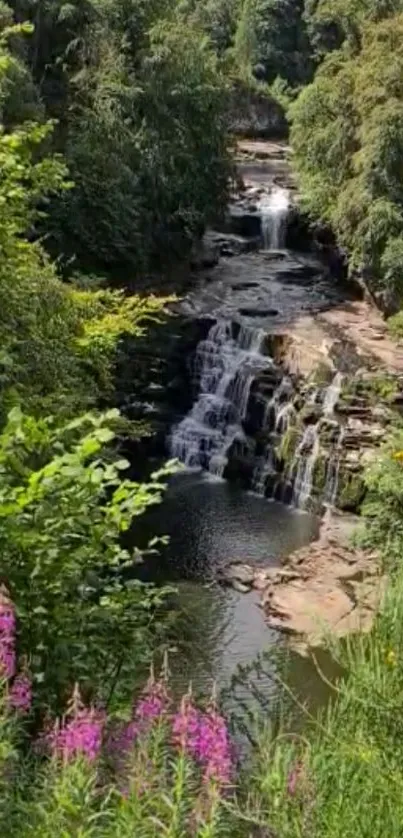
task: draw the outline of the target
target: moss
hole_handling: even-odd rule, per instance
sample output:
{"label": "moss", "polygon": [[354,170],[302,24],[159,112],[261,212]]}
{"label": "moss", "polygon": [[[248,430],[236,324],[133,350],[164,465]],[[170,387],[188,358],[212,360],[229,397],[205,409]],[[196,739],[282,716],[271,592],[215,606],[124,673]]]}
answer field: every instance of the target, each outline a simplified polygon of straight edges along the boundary
{"label": "moss", "polygon": [[320,362],[314,371],[310,380],[311,383],[318,387],[323,387],[328,385],[331,383],[334,376],[334,372],[330,366],[323,362]]}
{"label": "moss", "polygon": [[368,380],[368,384],[371,400],[377,403],[379,400],[391,403],[395,400],[399,390],[398,384],[396,380],[393,376],[386,374],[379,374]]}
{"label": "moss", "polygon": [[276,453],[281,460],[287,465],[291,463],[294,457],[300,436],[300,430],[298,426],[290,426],[283,435],[279,446]]}
{"label": "moss", "polygon": [[352,378],[346,379],[341,392],[341,400],[350,401],[355,396],[367,399],[369,404],[377,405],[380,402],[392,403],[399,391],[399,386],[398,382],[394,376],[386,373],[382,374],[381,373],[362,378]]}
{"label": "moss", "polygon": [[363,478],[361,475],[353,474],[345,471],[339,479],[339,486],[337,500],[337,505],[341,510],[354,512],[358,510],[362,503],[365,495],[365,486]]}
{"label": "moss", "polygon": [[313,472],[313,488],[315,493],[321,497],[323,496],[326,484],[327,464],[327,459],[325,455],[321,454],[316,460]]}

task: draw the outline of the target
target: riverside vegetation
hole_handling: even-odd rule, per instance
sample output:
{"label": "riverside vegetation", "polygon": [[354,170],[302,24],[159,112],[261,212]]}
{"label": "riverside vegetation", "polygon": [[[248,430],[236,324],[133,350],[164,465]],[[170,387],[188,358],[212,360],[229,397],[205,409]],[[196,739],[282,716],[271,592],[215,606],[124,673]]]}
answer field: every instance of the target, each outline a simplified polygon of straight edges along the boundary
{"label": "riverside vegetation", "polygon": [[128,462],[119,454],[121,433],[139,433],[114,410],[100,411],[112,398],[115,363],[123,335],[142,336],[148,324],[161,320],[166,298],[130,295],[106,286],[104,275],[124,277],[132,290],[143,273],[160,268],[161,249],[178,256],[226,201],[230,170],[223,101],[234,70],[296,89],[318,73],[292,108],[295,159],[309,210],[331,222],[358,262],[368,260],[378,285],[400,292],[400,144],[399,2],[314,4],[259,2],[172,2],[165,0],[98,0],[69,3],[21,0],[0,5],[0,250],[0,529],[1,551],[0,647],[0,824],[7,836],[155,836],[215,838],[223,836],[348,838],[354,836],[400,836],[403,822],[403,786],[401,741],[403,582],[399,561],[402,547],[403,437],[399,428],[368,473],[365,540],[377,549],[389,572],[389,587],[372,633],[330,647],[344,670],[325,712],[308,720],[303,733],[268,731],[264,716],[257,720],[252,751],[247,761],[240,759],[214,694],[200,706],[188,692],[179,705],[170,694],[167,668],[140,687],[153,655],[163,651],[165,589],[143,584],[126,573],[140,555],[121,539],[135,518],[160,500],[169,464],[144,484],[128,479]]}

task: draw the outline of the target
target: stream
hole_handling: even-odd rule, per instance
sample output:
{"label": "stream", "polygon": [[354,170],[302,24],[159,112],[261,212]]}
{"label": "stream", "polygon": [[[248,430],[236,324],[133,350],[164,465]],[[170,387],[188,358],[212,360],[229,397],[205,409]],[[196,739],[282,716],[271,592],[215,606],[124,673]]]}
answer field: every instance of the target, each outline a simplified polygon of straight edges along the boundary
{"label": "stream", "polygon": [[[223,691],[237,670],[252,663],[260,654],[288,647],[284,637],[266,627],[257,592],[245,594],[217,583],[218,568],[236,562],[259,566],[279,566],[286,556],[317,538],[322,505],[337,498],[343,430],[335,415],[344,377],[333,369],[323,383],[306,383],[283,366],[282,357],[294,322],[305,312],[315,314],[339,303],[340,291],[330,280],[324,264],[308,249],[302,254],[289,249],[287,225],[291,209],[289,187],[270,176],[270,164],[260,163],[246,169],[249,177],[248,196],[237,200],[229,212],[230,238],[222,240],[213,230],[214,241],[220,241],[225,253],[213,269],[199,275],[177,312],[188,321],[202,323],[201,337],[186,361],[193,400],[191,408],[167,429],[167,452],[183,464],[184,470],[172,479],[163,503],[146,517],[150,534],[168,535],[169,543],[151,563],[151,578],[162,583],[173,582],[177,590],[175,601],[179,622],[170,657],[173,682],[178,691],[185,691],[190,681],[197,692],[208,693],[214,680]],[[303,700],[320,701],[324,686],[308,661],[297,656],[291,657],[290,679]],[[235,698],[247,703],[257,676],[249,673]],[[274,668],[269,662],[263,683],[266,698],[275,693]],[[291,429],[295,445],[287,463],[281,451]],[[324,428],[330,441],[324,459],[320,439]],[[323,483],[318,491],[318,475]]]}
{"label": "stream", "polygon": [[[190,682],[197,693],[208,694],[215,680],[221,691],[226,689],[237,669],[248,665],[259,655],[284,645],[284,639],[265,625],[257,591],[243,594],[219,585],[216,580],[217,569],[232,560],[265,566],[278,566],[280,560],[292,551],[308,543],[318,535],[319,518],[278,503],[268,501],[227,482],[199,472],[184,472],[173,477],[163,503],[149,514],[147,522],[152,534],[169,536],[169,543],[153,564],[152,576],[157,581],[173,583],[177,590],[175,601],[179,616],[179,627],[170,659],[173,685],[180,694]],[[303,699],[319,700],[324,688],[309,662],[296,655],[292,657],[291,679]],[[250,678],[255,681],[257,676],[253,675],[237,688],[234,709],[239,701],[251,702]],[[270,677],[271,663],[266,674],[258,679],[266,697],[271,696],[276,687]]]}

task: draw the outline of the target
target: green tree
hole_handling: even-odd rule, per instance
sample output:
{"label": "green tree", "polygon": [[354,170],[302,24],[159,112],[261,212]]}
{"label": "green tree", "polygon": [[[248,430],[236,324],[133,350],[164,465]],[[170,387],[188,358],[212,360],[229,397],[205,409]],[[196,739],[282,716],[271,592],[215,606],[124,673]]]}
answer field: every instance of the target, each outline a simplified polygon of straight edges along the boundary
{"label": "green tree", "polygon": [[193,238],[225,206],[230,169],[227,148],[228,141],[225,123],[226,82],[210,44],[198,27],[187,25],[179,19],[171,24],[165,23],[154,28],[150,36],[150,48],[133,74],[131,59],[124,56],[117,41],[101,39],[100,48],[103,58],[94,77],[91,106],[85,109],[72,127],[66,149],[67,162],[76,187],[62,196],[52,219],[57,221],[58,249],[74,250],[84,259],[103,265],[129,265],[133,273],[166,263],[170,254],[181,255]]}
{"label": "green tree", "polygon": [[314,82],[303,91],[291,111],[294,157],[306,205],[311,214],[330,222],[350,255],[352,267],[363,267],[374,292],[379,294],[385,308],[395,308],[403,294],[403,266],[398,241],[403,231],[402,165],[401,161],[403,114],[402,86],[403,58],[402,46],[403,20],[402,14],[368,23],[359,23],[359,18],[355,18],[359,33],[353,49],[346,45],[327,57],[317,72]]}
{"label": "green tree", "polygon": [[151,505],[159,502],[164,486],[161,480],[168,468],[154,474],[148,484],[137,484],[121,476],[130,463],[107,454],[115,435],[112,426],[120,419],[117,410],[98,416],[87,414],[62,426],[56,418],[35,420],[14,409],[0,438],[0,507],[1,577],[15,605],[19,629],[19,650],[29,661],[38,694],[46,705],[55,705],[68,695],[76,681],[80,681],[86,691],[108,700],[118,684],[119,696],[130,696],[142,667],[151,654],[153,636],[153,613],[164,597],[164,591],[141,583],[134,576],[134,565],[140,554],[121,545],[121,538],[133,521]]}

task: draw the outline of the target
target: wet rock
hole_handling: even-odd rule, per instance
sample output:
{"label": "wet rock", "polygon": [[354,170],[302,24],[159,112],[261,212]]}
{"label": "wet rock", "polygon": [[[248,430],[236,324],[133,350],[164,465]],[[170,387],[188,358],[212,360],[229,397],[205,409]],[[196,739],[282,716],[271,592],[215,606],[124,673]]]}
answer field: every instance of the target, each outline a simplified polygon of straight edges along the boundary
{"label": "wet rock", "polygon": [[236,579],[235,579],[230,582],[233,589],[239,593],[245,594],[250,592],[250,586],[240,582]]}
{"label": "wet rock", "polygon": [[217,247],[219,254],[223,257],[232,257],[258,250],[261,242],[260,235],[248,238],[231,232],[224,233],[213,231],[209,231],[205,234],[204,241],[208,242],[210,246]]}
{"label": "wet rock", "polygon": [[239,313],[243,316],[253,318],[276,317],[279,313],[278,309],[261,307],[244,307],[239,309]]}
{"label": "wet rock", "polygon": [[228,566],[224,568],[222,572],[225,578],[231,581],[236,579],[244,584],[252,585],[255,577],[255,571],[252,566],[245,564],[240,563],[236,563]]}
{"label": "wet rock", "polygon": [[233,291],[243,291],[248,290],[254,288],[259,288],[259,283],[257,282],[243,281],[240,282],[232,285],[231,287]]}
{"label": "wet rock", "polygon": [[219,245],[203,238],[202,240],[194,243],[190,259],[190,265],[192,270],[196,271],[200,271],[207,268],[211,268],[218,264],[220,253]]}
{"label": "wet rock", "polygon": [[233,205],[229,210],[224,226],[224,232],[228,232],[238,236],[253,239],[261,236],[261,217],[259,212],[255,209],[247,209],[237,205]]}

